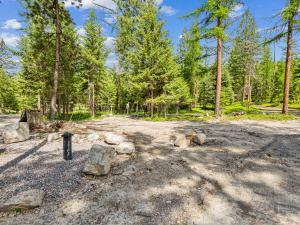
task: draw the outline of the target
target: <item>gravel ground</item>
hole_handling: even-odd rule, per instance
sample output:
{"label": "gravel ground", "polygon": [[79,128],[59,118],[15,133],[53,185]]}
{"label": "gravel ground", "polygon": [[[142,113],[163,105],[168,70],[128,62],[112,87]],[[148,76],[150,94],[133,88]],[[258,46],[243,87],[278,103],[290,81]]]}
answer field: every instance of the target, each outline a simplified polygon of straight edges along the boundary
{"label": "gravel ground", "polygon": [[[150,122],[124,118],[107,118],[99,121],[85,121],[78,124],[70,124],[64,129],[85,136],[92,132],[97,132],[102,140],[105,132],[113,132],[126,137],[136,144],[136,153],[131,156],[116,156],[109,175],[101,177],[82,176],[81,172],[89,150],[93,143],[87,142],[73,145],[74,160],[67,162],[62,159],[62,142],[45,143],[41,140],[34,140],[8,145],[0,144],[0,149],[5,149],[0,158],[0,202],[24,190],[35,188],[44,190],[46,194],[45,202],[37,209],[27,211],[0,214],[0,224],[10,225],[21,224],[132,224],[182,224],[233,225],[272,224],[298,225],[300,220],[300,121],[278,121],[236,121],[228,123],[172,122]],[[179,148],[171,144],[179,134],[185,134],[188,139],[192,132],[206,133],[207,142],[201,146],[194,144],[186,148]]]}
{"label": "gravel ground", "polygon": [[6,145],[0,144],[0,149],[5,148],[5,150],[1,156],[0,167],[0,202],[3,202],[14,195],[20,192],[32,189],[42,189],[45,193],[46,201],[52,201],[61,202],[62,200],[70,198],[70,193],[80,185],[82,181],[81,171],[77,168],[82,168],[87,157],[88,151],[91,147],[93,143],[85,143],[85,142],[78,144],[73,143],[73,156],[74,160],[68,161],[63,160],[62,140],[51,143],[47,143],[46,141],[40,141],[33,140],[20,143]]}

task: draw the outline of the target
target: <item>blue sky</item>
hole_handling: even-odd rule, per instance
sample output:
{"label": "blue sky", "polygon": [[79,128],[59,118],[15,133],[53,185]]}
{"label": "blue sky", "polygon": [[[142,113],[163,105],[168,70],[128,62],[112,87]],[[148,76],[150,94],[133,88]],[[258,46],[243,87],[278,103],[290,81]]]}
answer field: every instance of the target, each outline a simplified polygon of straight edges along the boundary
{"label": "blue sky", "polygon": [[[186,14],[200,6],[204,0],[156,0],[161,7],[161,10],[164,15],[163,17],[166,21],[165,29],[168,29],[171,38],[176,47],[179,42],[184,26],[189,27],[191,20],[178,19],[178,17]],[[18,13],[22,8],[16,0],[2,0],[2,4],[0,4],[0,38],[3,38],[7,45],[15,50],[18,39],[21,33],[18,29],[27,25],[22,23]],[[284,7],[285,0],[244,0],[244,6],[239,5],[235,7],[235,11],[231,16],[233,17],[241,15],[248,8],[255,17],[259,29],[271,28],[274,24],[270,23],[267,18],[272,16],[277,12]],[[73,19],[76,24],[76,28],[79,34],[84,35],[84,28],[83,30],[84,21],[90,8],[94,6],[93,1],[111,8],[115,7],[114,3],[110,0],[82,0],[83,8],[79,9],[72,7],[70,3],[66,3],[66,7],[70,12]],[[111,32],[110,28],[104,24],[102,24],[104,28],[104,34],[107,38],[106,44],[108,48],[113,50],[114,36]],[[116,63],[116,58],[112,52],[107,61],[107,65],[112,65]],[[278,46],[276,49],[276,60],[280,60],[282,51]],[[101,10],[97,10],[99,17],[104,16],[100,14]],[[283,42],[278,45],[284,46]],[[106,17],[109,19],[114,19],[112,18]]]}

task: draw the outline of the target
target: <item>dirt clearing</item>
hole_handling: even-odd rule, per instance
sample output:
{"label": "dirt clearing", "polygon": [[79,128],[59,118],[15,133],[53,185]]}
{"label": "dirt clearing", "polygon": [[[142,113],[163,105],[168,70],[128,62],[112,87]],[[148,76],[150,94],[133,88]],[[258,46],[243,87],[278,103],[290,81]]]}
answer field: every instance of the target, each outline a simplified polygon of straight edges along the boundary
{"label": "dirt clearing", "polygon": [[[0,187],[3,191],[0,201],[3,201],[18,191],[43,187],[47,198],[41,207],[31,211],[0,214],[0,224],[199,224],[300,224],[300,121],[276,122],[250,121],[237,121],[229,123],[170,122],[149,122],[127,118],[110,117],[103,120],[79,122],[81,128],[76,128],[77,133],[83,135],[97,132],[101,138],[105,132],[112,132],[125,136],[135,143],[137,152],[132,156],[116,156],[110,175],[103,177],[82,176],[82,169],[92,143],[86,141],[79,143],[73,143],[74,161],[69,163],[62,160],[62,140],[47,144],[41,140],[32,140],[25,142],[6,145],[0,143],[0,149],[6,149],[0,157],[0,179],[8,178],[1,182]],[[176,135],[184,133],[188,139],[192,132],[207,134],[207,142],[202,146],[194,144],[186,148],[178,148],[173,145]],[[103,144],[103,139],[94,143]],[[13,185],[18,183],[18,188]]]}

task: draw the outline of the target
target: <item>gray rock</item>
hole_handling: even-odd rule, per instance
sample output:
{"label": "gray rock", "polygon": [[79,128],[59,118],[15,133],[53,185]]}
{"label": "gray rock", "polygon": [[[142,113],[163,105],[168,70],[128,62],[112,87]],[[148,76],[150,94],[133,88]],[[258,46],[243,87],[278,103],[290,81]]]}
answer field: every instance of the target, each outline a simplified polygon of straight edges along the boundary
{"label": "gray rock", "polygon": [[128,142],[122,142],[122,144],[121,142],[117,148],[117,153],[120,154],[131,154],[135,151],[135,147],[134,143]]}
{"label": "gray rock", "polygon": [[3,129],[2,136],[4,140],[5,144],[13,143],[18,142],[24,141],[28,139],[29,139],[30,135],[29,128],[27,122],[19,122],[19,123],[8,125]]}
{"label": "gray rock", "polygon": [[0,211],[9,211],[17,209],[31,209],[37,207],[41,205],[44,197],[44,192],[41,190],[33,189],[35,190],[30,190],[19,194],[11,198],[3,204],[0,204]]}
{"label": "gray rock", "polygon": [[206,139],[206,135],[204,134],[196,134],[195,136],[194,134],[192,141],[200,145],[203,145],[205,143]]}
{"label": "gray rock", "polygon": [[76,135],[72,136],[72,141],[77,143],[78,141],[79,143],[80,139],[79,135],[75,134]]}
{"label": "gray rock", "polygon": [[186,138],[184,134],[180,134],[182,135],[178,135],[175,141],[174,145],[179,147],[183,147],[183,148],[188,146],[189,144],[189,143]]}
{"label": "gray rock", "polygon": [[86,138],[90,141],[95,141],[99,139],[99,135],[96,133],[92,134],[91,134]]}
{"label": "gray rock", "polygon": [[51,142],[55,140],[59,139],[62,137],[58,134],[60,133],[49,133],[47,136],[47,142]]}
{"label": "gray rock", "polygon": [[106,146],[98,145],[94,144],[91,149],[89,153],[89,155],[84,167],[83,172],[87,174],[100,175],[106,175],[109,173],[111,166],[111,162],[114,157],[115,153],[115,148],[110,146]]}
{"label": "gray rock", "polygon": [[106,135],[105,133],[105,142],[109,144],[116,145],[118,145],[123,142],[126,142],[126,138],[122,136],[116,135],[111,133],[107,133]]}

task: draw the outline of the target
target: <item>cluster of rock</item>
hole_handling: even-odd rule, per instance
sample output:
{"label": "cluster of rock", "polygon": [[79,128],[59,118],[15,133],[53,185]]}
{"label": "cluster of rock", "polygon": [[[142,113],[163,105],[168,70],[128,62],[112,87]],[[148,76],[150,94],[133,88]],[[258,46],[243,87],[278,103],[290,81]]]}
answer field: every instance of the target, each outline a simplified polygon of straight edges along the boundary
{"label": "cluster of rock", "polygon": [[131,154],[135,151],[135,147],[134,143],[128,142],[128,141],[125,137],[110,133],[106,133],[108,134],[105,134],[105,142],[110,145],[115,145],[113,146],[108,146],[96,144],[93,145],[89,153],[88,158],[86,162],[84,167],[83,172],[87,174],[100,176],[102,175],[106,175],[110,172],[111,164],[116,154]]}
{"label": "cluster of rock", "polygon": [[[174,144],[174,145],[178,147],[185,148],[189,146],[190,144],[190,140],[186,139],[186,138],[185,134],[181,134],[177,136],[175,141]],[[202,145],[205,143],[206,139],[206,135],[202,133],[197,133],[192,136],[192,141],[197,144]]]}

